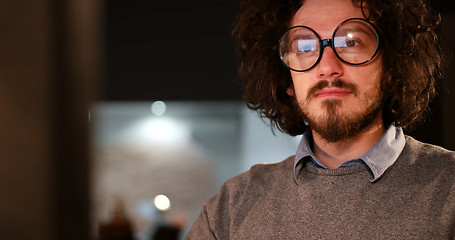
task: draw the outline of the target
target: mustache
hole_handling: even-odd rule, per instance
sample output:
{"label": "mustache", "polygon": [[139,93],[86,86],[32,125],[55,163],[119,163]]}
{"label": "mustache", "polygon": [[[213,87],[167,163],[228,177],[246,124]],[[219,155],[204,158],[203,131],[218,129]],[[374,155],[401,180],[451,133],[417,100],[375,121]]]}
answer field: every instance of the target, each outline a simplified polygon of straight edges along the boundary
{"label": "mustache", "polygon": [[329,87],[333,87],[346,89],[350,90],[356,97],[358,94],[358,89],[356,85],[352,83],[349,83],[339,78],[337,78],[332,81],[324,80],[320,81],[308,90],[307,99],[308,100],[313,97],[316,93],[317,92],[325,88]]}

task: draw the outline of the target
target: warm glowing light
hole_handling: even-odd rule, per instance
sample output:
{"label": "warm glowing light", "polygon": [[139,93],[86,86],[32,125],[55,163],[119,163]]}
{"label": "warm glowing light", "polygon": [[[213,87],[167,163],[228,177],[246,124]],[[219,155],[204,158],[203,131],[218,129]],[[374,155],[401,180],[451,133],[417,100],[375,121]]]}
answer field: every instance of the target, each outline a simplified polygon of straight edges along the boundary
{"label": "warm glowing light", "polygon": [[164,117],[155,117],[145,118],[132,125],[130,129],[126,133],[128,137],[134,138],[140,141],[145,144],[149,144],[151,142],[163,144],[169,144],[184,143],[188,141],[191,137],[190,128],[185,124],[181,122],[176,119],[162,116]]}
{"label": "warm glowing light", "polygon": [[162,210],[160,211],[165,211],[169,209],[171,204],[170,205],[170,201],[168,197],[164,195],[157,195],[154,199],[154,203],[157,209]]}
{"label": "warm glowing light", "polygon": [[166,111],[166,104],[162,101],[157,101],[152,104],[151,109],[152,113],[157,116],[162,116]]}

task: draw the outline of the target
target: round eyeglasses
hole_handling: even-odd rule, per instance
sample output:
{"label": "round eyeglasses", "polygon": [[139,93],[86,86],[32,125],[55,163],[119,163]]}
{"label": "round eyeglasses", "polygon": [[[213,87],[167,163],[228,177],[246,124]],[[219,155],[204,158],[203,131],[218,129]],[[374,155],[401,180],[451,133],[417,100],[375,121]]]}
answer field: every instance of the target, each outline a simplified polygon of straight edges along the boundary
{"label": "round eyeglasses", "polygon": [[334,31],[331,39],[326,39],[322,40],[314,30],[306,26],[295,26],[290,28],[281,38],[279,42],[279,49],[280,57],[285,66],[294,71],[301,72],[308,71],[317,65],[321,59],[325,46],[331,47],[337,57],[343,62],[352,65],[358,65],[366,63],[373,59],[379,50],[379,35],[377,29],[372,23],[365,19],[357,18],[352,18],[344,21],[339,24]]}

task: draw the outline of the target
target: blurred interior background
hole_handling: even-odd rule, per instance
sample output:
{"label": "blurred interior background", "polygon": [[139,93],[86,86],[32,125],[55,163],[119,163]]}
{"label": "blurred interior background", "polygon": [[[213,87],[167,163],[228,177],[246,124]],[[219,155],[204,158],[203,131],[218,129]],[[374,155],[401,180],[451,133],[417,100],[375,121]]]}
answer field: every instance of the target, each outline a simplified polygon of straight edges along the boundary
{"label": "blurred interior background", "polygon": [[[99,0],[33,1],[1,1],[0,28],[2,29],[0,67],[0,160],[0,185],[3,193],[0,202],[0,235],[2,239],[118,239],[121,235],[136,239],[181,239],[197,216],[205,200],[214,195],[222,183],[257,163],[280,161],[295,152],[300,137],[290,137],[277,131],[273,134],[269,127],[243,105],[236,70],[237,61],[230,34],[239,6],[238,0],[156,1],[134,0]],[[420,140],[455,150],[455,113],[452,106],[455,101],[454,45],[455,8],[449,0],[431,0],[432,5],[442,13],[441,37],[449,65],[439,87],[439,95],[432,105],[432,113],[425,123],[408,133]]]}

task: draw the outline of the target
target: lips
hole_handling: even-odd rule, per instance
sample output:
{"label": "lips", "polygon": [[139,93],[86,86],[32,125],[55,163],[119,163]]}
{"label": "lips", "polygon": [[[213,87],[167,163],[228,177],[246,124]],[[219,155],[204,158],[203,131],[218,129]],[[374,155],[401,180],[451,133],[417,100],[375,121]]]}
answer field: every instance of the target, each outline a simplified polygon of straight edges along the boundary
{"label": "lips", "polygon": [[340,88],[324,88],[324,89],[317,91],[314,95],[315,98],[332,97],[345,97],[352,94],[352,91],[348,89]]}
{"label": "lips", "polygon": [[354,96],[358,96],[358,89],[356,85],[352,83],[343,80],[338,78],[332,81],[322,80],[317,83],[308,90],[307,101],[311,101],[313,97],[314,98],[321,98],[328,97],[337,98],[346,97],[351,95]]}

